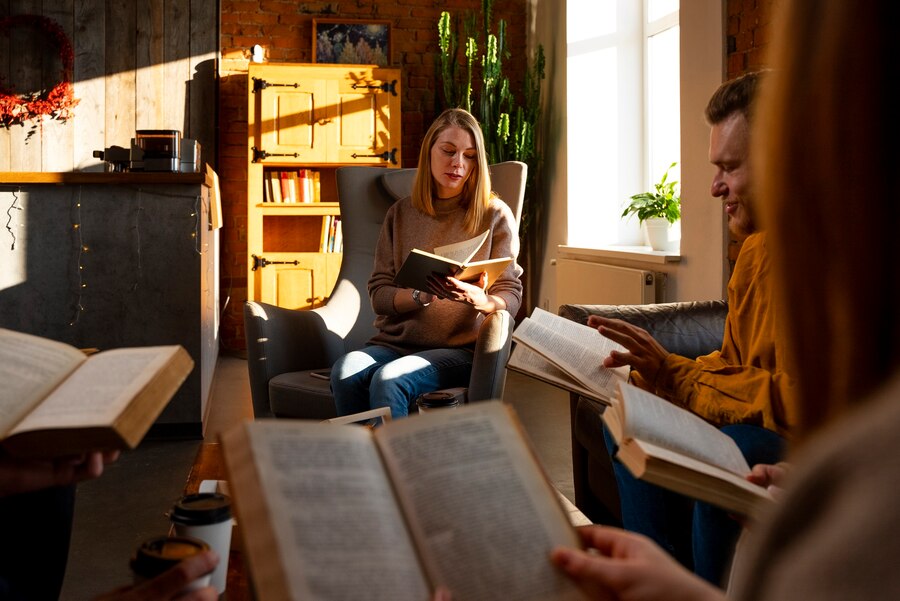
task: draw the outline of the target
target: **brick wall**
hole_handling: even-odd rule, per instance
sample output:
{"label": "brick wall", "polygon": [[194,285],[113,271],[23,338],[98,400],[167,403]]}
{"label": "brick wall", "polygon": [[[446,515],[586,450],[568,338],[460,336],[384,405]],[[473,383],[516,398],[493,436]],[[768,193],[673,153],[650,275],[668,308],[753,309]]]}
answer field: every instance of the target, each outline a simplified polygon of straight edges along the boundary
{"label": "brick wall", "polygon": [[[780,0],[727,0],[726,7],[727,14],[726,31],[727,64],[727,78],[730,79],[745,73],[767,67],[765,52],[771,36],[771,21],[774,10]],[[732,268],[740,250],[740,242],[729,236],[727,256]]]}
{"label": "brick wall", "polygon": [[[319,18],[372,19],[392,21],[392,65],[402,68],[402,153],[404,166],[415,166],[422,136],[436,114],[436,90],[441,85],[435,68],[438,49],[437,21],[442,11],[447,10],[454,14],[481,10],[482,0],[359,0],[298,2],[294,0],[221,0],[221,54],[219,101],[219,149],[218,170],[222,190],[224,226],[222,233],[222,295],[231,297],[222,320],[221,338],[224,349],[239,350],[245,348],[242,318],[242,306],[247,297],[246,162],[247,119],[246,108],[247,67],[250,49],[255,43],[264,46],[268,63],[303,63],[312,61],[312,19]],[[512,81],[514,91],[522,78],[526,63],[526,0],[494,0],[493,23],[503,18],[507,23],[507,42],[512,54],[504,63],[504,72]]]}

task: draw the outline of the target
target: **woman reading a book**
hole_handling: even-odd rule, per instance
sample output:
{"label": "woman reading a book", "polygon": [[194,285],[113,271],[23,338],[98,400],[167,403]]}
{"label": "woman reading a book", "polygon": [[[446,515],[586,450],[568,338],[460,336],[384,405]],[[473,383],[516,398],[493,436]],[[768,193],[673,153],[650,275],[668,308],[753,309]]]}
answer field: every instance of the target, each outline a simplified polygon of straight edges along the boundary
{"label": "woman reading a book", "polygon": [[387,212],[376,249],[374,269],[368,285],[378,331],[365,348],[344,355],[332,368],[331,384],[338,415],[347,415],[381,407],[389,407],[394,418],[406,416],[419,394],[446,388],[468,386],[475,340],[484,315],[501,310],[517,313],[522,298],[521,269],[514,259],[495,280],[488,282],[484,274],[478,281],[462,281],[452,277],[431,278],[427,291],[399,287],[393,279],[412,249],[431,250],[490,232],[473,260],[518,256],[519,245],[517,224],[510,208],[492,192],[483,134],[473,115],[461,109],[448,109],[435,120],[423,139],[412,195],[395,203]]}
{"label": "woman reading a book", "polygon": [[[788,358],[795,366],[801,402],[798,437],[791,442],[791,470],[783,475],[784,490],[765,519],[749,526],[749,537],[736,558],[730,587],[736,600],[879,599],[900,598],[900,510],[895,491],[900,489],[897,434],[900,429],[900,323],[896,308],[900,275],[896,246],[896,200],[890,192],[899,158],[900,113],[889,86],[900,74],[893,41],[900,6],[890,0],[850,3],[792,0],[780,4],[770,56],[775,68],[760,99],[753,149],[776,280],[787,331]],[[593,550],[557,549],[551,558],[594,599],[723,599],[723,592],[687,572],[647,538],[615,529],[593,526],[582,530],[583,545]],[[772,474],[757,466],[750,480],[772,485]]]}

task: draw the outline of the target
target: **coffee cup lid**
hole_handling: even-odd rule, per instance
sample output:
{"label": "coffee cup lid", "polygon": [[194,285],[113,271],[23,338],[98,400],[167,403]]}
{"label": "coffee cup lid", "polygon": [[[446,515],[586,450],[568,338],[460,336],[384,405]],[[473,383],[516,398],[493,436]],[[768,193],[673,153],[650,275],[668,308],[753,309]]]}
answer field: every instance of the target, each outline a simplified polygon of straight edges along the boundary
{"label": "coffee cup lid", "polygon": [[231,502],[229,496],[216,492],[198,493],[184,496],[174,504],[169,516],[172,522],[187,525],[204,525],[217,523],[231,519]]}
{"label": "coffee cup lid", "polygon": [[192,537],[182,536],[167,536],[163,535],[149,539],[140,545],[130,563],[132,570],[136,573],[147,578],[155,577],[185,559],[209,549],[209,545],[203,541]]}

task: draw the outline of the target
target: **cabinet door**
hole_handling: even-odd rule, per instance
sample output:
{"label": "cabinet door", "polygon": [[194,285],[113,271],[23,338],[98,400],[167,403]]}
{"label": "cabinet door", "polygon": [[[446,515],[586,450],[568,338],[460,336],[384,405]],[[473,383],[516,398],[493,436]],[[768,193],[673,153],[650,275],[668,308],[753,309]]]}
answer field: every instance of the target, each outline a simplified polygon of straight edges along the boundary
{"label": "cabinet door", "polygon": [[299,264],[270,264],[260,268],[254,272],[254,286],[257,291],[257,297],[260,301],[292,309],[310,309],[323,305],[325,300],[325,266],[321,253],[267,253],[267,260],[291,262],[296,260]]}
{"label": "cabinet door", "polygon": [[257,92],[260,120],[258,124],[261,149],[270,155],[276,156],[279,162],[313,163],[327,161],[328,145],[327,136],[322,127],[333,119],[335,107],[328,102],[329,92],[326,80],[299,77],[294,81],[277,81],[267,82],[267,87]]}
{"label": "cabinet door", "polygon": [[399,164],[400,141],[400,91],[399,72],[395,69],[376,69],[364,71],[352,72],[338,82],[336,94],[337,119],[336,148],[332,160],[343,163],[358,164]]}

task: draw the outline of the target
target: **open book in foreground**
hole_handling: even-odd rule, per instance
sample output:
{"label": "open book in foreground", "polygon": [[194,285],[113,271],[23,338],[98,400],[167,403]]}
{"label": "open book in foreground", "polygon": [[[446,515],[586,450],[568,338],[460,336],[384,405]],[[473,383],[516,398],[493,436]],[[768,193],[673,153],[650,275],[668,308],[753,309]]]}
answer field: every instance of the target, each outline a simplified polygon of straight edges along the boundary
{"label": "open book in foreground", "polygon": [[193,361],[184,348],[178,345],[126,348],[105,351],[89,356],[72,346],[53,340],[0,328],[0,444],[12,454],[30,457],[56,457],[94,450],[130,449],[136,447],[192,369]]}
{"label": "open book in foreground", "polygon": [[243,546],[259,601],[298,599],[358,599],[426,601],[438,585],[449,588],[455,601],[476,601],[493,599],[566,600],[583,599],[571,581],[548,562],[554,545],[580,545],[563,506],[538,463],[512,410],[500,401],[486,401],[454,409],[413,416],[374,429],[297,420],[256,420],[226,431],[221,437],[228,477],[243,535]]}
{"label": "open book in foreground", "polygon": [[740,515],[753,515],[773,498],[767,490],[744,479],[751,470],[736,443],[717,428],[696,415],[649,392],[627,383],[620,383],[618,400],[605,410],[601,417],[618,445],[616,457],[635,477],[691,497],[713,504]]}
{"label": "open book in foreground", "polygon": [[526,317],[513,332],[513,339],[516,343],[506,367],[559,387],[607,403],[615,396],[617,383],[628,381],[629,367],[607,368],[601,364],[612,350],[624,350],[621,345],[601,335],[596,329],[548,312],[536,307],[530,317]]}
{"label": "open book in foreground", "polygon": [[429,275],[451,276],[464,281],[477,280],[482,272],[487,272],[488,284],[493,283],[512,261],[512,257],[495,258],[469,262],[483,245],[490,234],[488,229],[482,234],[469,240],[435,248],[433,253],[415,249],[410,252],[395,276],[394,281],[398,286],[426,291],[429,289],[427,279]]}

